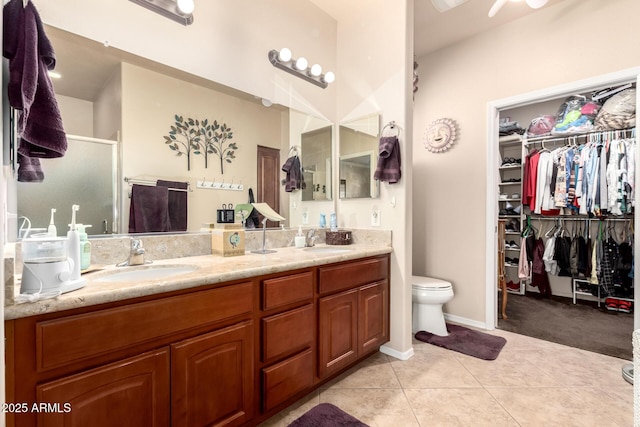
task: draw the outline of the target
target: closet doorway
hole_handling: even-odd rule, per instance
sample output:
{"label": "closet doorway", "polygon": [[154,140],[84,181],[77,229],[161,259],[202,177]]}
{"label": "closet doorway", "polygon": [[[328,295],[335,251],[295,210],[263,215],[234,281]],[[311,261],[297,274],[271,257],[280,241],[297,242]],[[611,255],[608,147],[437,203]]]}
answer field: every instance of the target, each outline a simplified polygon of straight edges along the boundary
{"label": "closet doorway", "polygon": [[[639,217],[637,209],[615,222],[601,223],[596,218],[590,221],[577,221],[585,217],[571,217],[547,218],[528,214],[522,208],[522,186],[505,187],[505,182],[518,181],[522,177],[520,168],[530,147],[517,140],[506,152],[500,143],[499,126],[500,119],[506,117],[519,122],[526,130],[532,117],[526,118],[526,114],[555,114],[560,104],[569,96],[630,83],[637,87],[640,68],[634,68],[593,78],[491,102],[488,107],[488,148],[487,199],[486,292],[486,324],[489,329],[499,328],[529,335],[527,327],[519,328],[518,322],[529,322],[529,326],[542,319],[548,321],[552,316],[559,315],[560,322],[567,323],[566,319],[575,317],[575,313],[564,310],[586,308],[586,315],[595,314],[607,315],[604,298],[600,299],[601,308],[596,307],[598,299],[594,288],[585,287],[583,283],[578,283],[577,293],[571,277],[553,278],[551,282],[552,295],[546,299],[529,297],[541,293],[539,287],[533,287],[525,280],[519,283],[517,264],[515,270],[517,280],[511,280],[511,291],[507,292],[507,319],[501,319],[500,312],[501,293],[497,291],[499,264],[498,250],[500,245],[508,245],[502,255],[512,261],[519,258],[520,235],[528,225],[539,234],[553,233],[553,226],[560,226],[570,235],[583,233],[587,236],[589,227],[594,235],[600,232],[621,235],[622,231],[633,227]],[[519,227],[508,239],[498,241],[498,219],[509,220],[509,215],[517,220]],[[640,326],[640,319],[636,309],[632,314],[626,314],[624,334],[622,340],[628,339],[628,348],[631,352],[631,332]],[[589,325],[583,325],[589,317],[584,317],[578,330],[568,332],[567,337],[574,338],[579,334],[586,340],[591,339]],[[638,301],[637,281],[634,276],[630,281],[632,288],[629,300]],[[545,330],[531,333],[540,338],[552,341],[557,338],[543,336]],[[633,238],[632,251],[636,260],[638,244]],[[607,318],[614,325],[623,317],[622,313],[617,320],[614,315]],[[568,339],[564,344],[576,347],[581,346]],[[596,320],[599,327],[607,329],[606,322]],[[606,349],[587,348],[587,350],[607,353]],[[637,189],[640,180],[636,173],[634,182]],[[633,161],[639,166],[637,149]],[[508,315],[511,310],[520,315],[514,317]],[[523,304],[530,298],[530,304]],[[531,316],[521,316],[522,312]],[[576,296],[576,305],[572,303]]]}

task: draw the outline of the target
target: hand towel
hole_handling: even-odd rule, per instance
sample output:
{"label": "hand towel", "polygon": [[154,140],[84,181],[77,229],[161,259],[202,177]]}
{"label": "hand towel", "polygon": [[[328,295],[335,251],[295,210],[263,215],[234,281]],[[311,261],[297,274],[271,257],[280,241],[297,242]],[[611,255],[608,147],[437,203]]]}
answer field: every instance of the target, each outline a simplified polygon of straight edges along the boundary
{"label": "hand towel", "polygon": [[33,182],[38,183],[43,182],[44,178],[44,174],[41,167],[40,161],[38,158],[34,158],[26,157],[18,153],[17,160],[19,166],[17,171],[18,181],[21,182]]}
{"label": "hand towel", "polygon": [[[55,158],[64,156],[67,148],[67,141],[53,87],[47,71],[55,68],[55,56],[53,48],[45,33],[39,14],[31,1],[23,7],[22,0],[11,0],[3,9],[4,28],[3,35],[3,54],[9,61],[8,97],[11,106],[21,111],[18,120],[18,132],[21,139],[17,152],[25,157],[42,158]],[[42,172],[34,162],[33,167],[43,176]]]}
{"label": "hand towel", "polygon": [[297,189],[302,189],[306,188],[306,184],[304,182],[300,161],[298,156],[293,156],[288,158],[285,163],[282,167],[282,171],[286,172],[285,185],[285,192],[291,192]]}
{"label": "hand towel", "polygon": [[129,233],[159,232],[165,232],[171,230],[168,205],[168,195],[169,191],[167,187],[136,185],[132,185],[130,209],[129,224]]}
{"label": "hand towel", "polygon": [[381,181],[387,181],[391,184],[397,183],[401,177],[401,166],[400,145],[397,136],[390,136],[388,137],[381,137],[379,143],[379,156],[377,166],[373,178]]}
{"label": "hand towel", "polygon": [[168,194],[168,213],[171,227],[171,231],[187,231],[187,195],[188,197],[187,191],[176,191],[172,189],[188,190],[189,182],[183,182],[158,180],[156,184],[157,186],[166,187],[169,189]]}

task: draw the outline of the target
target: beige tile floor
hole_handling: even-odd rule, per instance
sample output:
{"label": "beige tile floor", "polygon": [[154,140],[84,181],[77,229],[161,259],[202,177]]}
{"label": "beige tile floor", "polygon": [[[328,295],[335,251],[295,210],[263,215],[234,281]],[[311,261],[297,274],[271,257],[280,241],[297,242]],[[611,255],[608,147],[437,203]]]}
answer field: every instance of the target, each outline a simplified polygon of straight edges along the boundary
{"label": "beige tile floor", "polygon": [[610,426],[633,426],[633,386],[624,381],[621,375],[621,368],[627,361],[503,331],[497,330],[488,333],[505,337],[508,341],[496,361],[485,361],[414,340],[414,357],[404,362],[379,353],[369,358],[326,385],[313,392],[261,425],[265,427],[285,426],[319,403],[332,403],[372,427],[453,426],[545,426]]}

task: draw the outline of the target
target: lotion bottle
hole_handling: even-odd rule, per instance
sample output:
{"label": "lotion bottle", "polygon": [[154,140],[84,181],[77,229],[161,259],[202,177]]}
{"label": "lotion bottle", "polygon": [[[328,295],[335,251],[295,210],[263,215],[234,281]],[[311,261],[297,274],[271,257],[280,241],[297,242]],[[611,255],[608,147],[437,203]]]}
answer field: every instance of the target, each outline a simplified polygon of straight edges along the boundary
{"label": "lotion bottle", "polygon": [[77,224],[78,234],[79,233],[81,266],[80,267],[82,271],[88,269],[91,263],[91,243],[88,239],[86,228],[91,227],[91,225]]}
{"label": "lotion bottle", "polygon": [[337,220],[337,215],[335,212],[330,214],[330,229],[332,232],[336,232],[338,231]]}
{"label": "lotion bottle", "polygon": [[298,232],[294,239],[296,248],[304,248],[306,244],[305,236],[304,235],[302,231],[301,225],[300,224],[298,231]]}
{"label": "lotion bottle", "polygon": [[76,213],[79,209],[79,205],[74,204],[72,207],[72,218],[69,230],[67,234],[67,256],[73,261],[73,268],[70,279],[72,281],[81,279],[81,267],[80,244],[79,234],[77,230],[76,219]]}

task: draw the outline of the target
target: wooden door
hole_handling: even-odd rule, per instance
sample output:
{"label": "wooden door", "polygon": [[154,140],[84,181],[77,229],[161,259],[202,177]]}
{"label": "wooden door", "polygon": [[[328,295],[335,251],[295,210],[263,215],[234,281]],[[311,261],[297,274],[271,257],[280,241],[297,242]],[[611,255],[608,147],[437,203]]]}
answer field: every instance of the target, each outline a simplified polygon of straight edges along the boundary
{"label": "wooden door", "polygon": [[253,415],[253,330],[251,321],[247,321],[171,345],[172,403],[172,426],[239,426],[249,421]]}
{"label": "wooden door", "polygon": [[388,308],[389,302],[387,281],[375,283],[361,287],[359,291],[358,332],[358,341],[359,355],[365,354],[375,351],[383,344],[389,340],[389,333]]}
{"label": "wooden door", "polygon": [[37,425],[49,427],[59,426],[70,427],[109,427],[118,426],[129,427],[150,426],[157,427],[170,425],[170,417],[169,352],[168,348],[164,348],[102,367],[40,385],[36,389],[37,401],[50,405],[37,414]]}
{"label": "wooden door", "polygon": [[[280,199],[279,195],[280,189],[280,150],[268,147],[258,145],[257,150],[257,181],[256,202],[262,202],[266,203],[273,208],[276,212],[280,213]],[[275,222],[267,221],[267,227],[275,227],[279,224]],[[264,218],[260,215],[260,222]]]}
{"label": "wooden door", "polygon": [[357,337],[358,325],[358,288],[319,299],[319,376],[323,378],[341,369],[357,359],[358,353],[357,349],[358,343]]}

